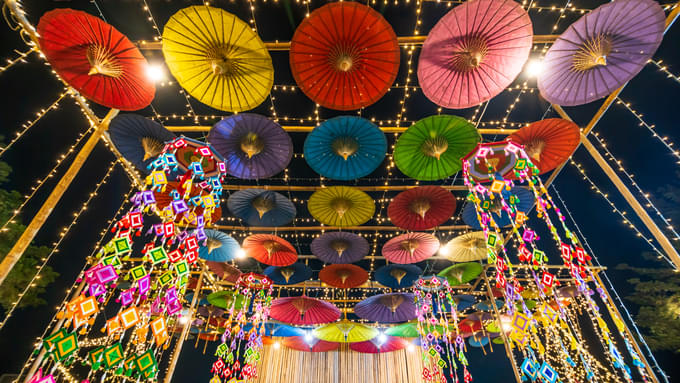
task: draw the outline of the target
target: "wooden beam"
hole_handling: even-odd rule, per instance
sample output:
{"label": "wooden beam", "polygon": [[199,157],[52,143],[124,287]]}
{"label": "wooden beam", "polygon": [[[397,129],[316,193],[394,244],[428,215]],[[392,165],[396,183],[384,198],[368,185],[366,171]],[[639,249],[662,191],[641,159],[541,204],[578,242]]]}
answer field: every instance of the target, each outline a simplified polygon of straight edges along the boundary
{"label": "wooden beam", "polygon": [[[211,228],[214,229],[230,231],[276,232],[305,231],[340,231],[338,230],[350,231],[407,231],[395,226],[347,226],[343,227],[335,226],[293,226],[271,227],[264,227],[228,225],[212,225]],[[440,226],[436,228],[438,231],[459,230],[470,229],[469,225],[452,225],[450,226]]]}
{"label": "wooden beam", "polygon": [[[329,188],[326,186],[304,186],[282,185],[237,185],[231,184],[227,185],[223,185],[223,190],[228,190],[232,191],[256,188],[275,191],[307,191],[312,192]],[[392,185],[388,186],[352,186],[352,189],[368,192],[400,191],[412,189],[418,187],[418,185]],[[442,188],[449,191],[458,190],[468,190],[467,186],[463,185],[443,185]]]}
{"label": "wooden beam", "polygon": [[[186,133],[197,132],[207,132],[211,130],[213,126],[199,125],[193,126],[183,125],[171,126],[163,125],[168,130],[174,132],[182,132]],[[480,134],[493,135],[511,135],[519,129],[481,128],[477,129]],[[308,126],[286,125],[281,127],[288,132],[311,132],[316,126]],[[389,126],[378,126],[385,133],[402,133],[408,129],[408,126],[403,127]]]}

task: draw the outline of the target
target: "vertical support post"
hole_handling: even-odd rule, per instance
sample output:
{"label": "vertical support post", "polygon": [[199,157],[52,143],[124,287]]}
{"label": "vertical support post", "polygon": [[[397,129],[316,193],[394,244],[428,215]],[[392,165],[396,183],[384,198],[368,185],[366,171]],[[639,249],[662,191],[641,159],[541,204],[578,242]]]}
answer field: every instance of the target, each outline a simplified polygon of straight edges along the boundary
{"label": "vertical support post", "polygon": [[80,150],[67,170],[22,234],[7,254],[0,264],[0,286],[15,265],[19,260],[38,232],[52,212],[54,208],[79,172],[82,166],[96,145],[107,128],[110,122],[119,112],[115,109],[111,109],[100,123],[97,124],[94,131]]}
{"label": "vertical support post", "polygon": [[174,352],[173,353],[165,376],[163,382],[166,383],[170,383],[172,379],[182,348],[185,339],[191,327],[199,295],[200,295],[205,271],[205,265],[203,265],[201,271],[193,296],[192,301],[190,305],[187,322],[185,323],[179,338],[177,339]]}
{"label": "vertical support post", "polygon": [[500,331],[502,338],[504,342],[504,347],[508,358],[511,364],[515,378],[517,383],[521,383],[522,382],[520,373],[514,359],[510,345],[510,341],[507,336],[503,328],[500,314],[497,307],[496,308],[495,300],[488,276],[487,277],[488,265],[483,270],[482,274],[484,278],[488,295],[492,305]]}

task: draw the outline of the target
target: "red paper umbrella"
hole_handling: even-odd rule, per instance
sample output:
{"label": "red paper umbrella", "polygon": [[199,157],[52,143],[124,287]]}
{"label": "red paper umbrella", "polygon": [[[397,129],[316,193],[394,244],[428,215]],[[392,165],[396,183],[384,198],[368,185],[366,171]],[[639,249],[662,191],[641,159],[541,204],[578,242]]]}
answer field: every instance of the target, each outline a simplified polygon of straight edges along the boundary
{"label": "red paper umbrella", "polygon": [[410,343],[401,337],[380,335],[373,339],[363,342],[351,343],[350,348],[355,351],[365,353],[380,353],[400,350],[406,348]]}
{"label": "red paper umbrella", "polygon": [[512,0],[475,0],[467,1],[453,9],[440,20],[431,31],[424,43],[420,54],[417,75],[424,94],[436,104],[447,108],[460,109],[475,106],[497,95],[512,82],[522,69],[531,49],[533,32],[530,17],[520,4]]}
{"label": "red paper umbrella", "polygon": [[317,299],[303,296],[297,297],[287,297],[275,299],[272,303],[270,311],[270,317],[281,322],[297,325],[314,325],[334,322],[340,318],[340,311],[336,306],[331,303]]}
{"label": "red paper umbrella", "polygon": [[[154,192],[157,207],[162,210],[170,205],[173,200],[169,193],[176,189],[182,196],[184,194],[184,190],[180,186],[179,182],[168,182],[165,192]],[[211,222],[216,223],[222,216],[222,211],[220,206],[215,207],[211,216]],[[196,197],[194,196],[205,194],[202,189],[198,187],[193,187],[189,197]],[[197,216],[203,215],[203,207],[197,206],[192,212]],[[188,219],[183,215],[178,215],[175,222],[180,222],[183,218],[191,222],[190,215],[187,215]]]}
{"label": "red paper umbrella", "polygon": [[241,272],[235,267],[229,264],[224,262],[206,261],[206,264],[212,273],[213,272],[219,279],[233,283],[236,283],[241,276]]}
{"label": "red paper umbrella", "polygon": [[283,345],[289,348],[294,349],[299,351],[312,352],[323,352],[332,351],[338,349],[340,344],[335,342],[330,342],[318,339],[312,336],[308,336],[306,340],[304,336],[295,336],[293,337],[286,337],[283,341]]}
{"label": "red paper umbrella", "polygon": [[407,230],[426,230],[440,225],[448,220],[454,212],[456,207],[456,199],[449,191],[437,186],[424,186],[400,192],[388,206],[388,214],[392,222],[397,226]]}
{"label": "red paper umbrella", "polygon": [[522,144],[531,161],[537,166],[541,174],[554,169],[562,163],[566,161],[576,148],[580,139],[580,130],[577,124],[563,119],[554,118],[538,121],[533,123],[520,129],[508,137],[514,143]]}
{"label": "red paper umbrella", "polygon": [[459,323],[458,327],[460,332],[467,333],[473,333],[482,329],[482,322],[483,321],[466,318]]}
{"label": "red paper umbrella", "polygon": [[297,253],[294,247],[287,241],[277,236],[268,234],[256,234],[250,236],[245,239],[242,245],[242,249],[246,252],[247,255],[265,264],[273,266],[287,266],[296,262],[297,258]]}
{"label": "red paper umbrella", "polygon": [[386,259],[393,263],[406,264],[414,263],[422,261],[430,257],[436,253],[440,245],[439,241],[432,235],[424,233],[408,233],[400,235],[389,240],[382,248],[382,253]]}
{"label": "red paper umbrella", "polygon": [[304,93],[314,101],[325,107],[338,110],[350,110],[357,109],[373,104],[385,94],[396,78],[400,60],[400,52],[396,36],[391,26],[380,14],[369,7],[356,2],[334,2],[321,7],[316,10],[298,26],[291,41],[290,54],[290,65],[295,80]]}
{"label": "red paper umbrella", "polygon": [[41,51],[61,78],[85,97],[101,105],[127,111],[139,110],[149,105],[155,96],[155,87],[147,78],[146,72],[148,64],[145,58],[132,42],[112,26],[99,19],[84,12],[70,9],[57,9],[46,13],[41,17],[37,29]]}
{"label": "red paper umbrella", "polygon": [[324,267],[319,273],[319,279],[328,285],[339,288],[351,288],[359,286],[365,283],[369,277],[368,273],[361,267],[351,264],[334,264]]}

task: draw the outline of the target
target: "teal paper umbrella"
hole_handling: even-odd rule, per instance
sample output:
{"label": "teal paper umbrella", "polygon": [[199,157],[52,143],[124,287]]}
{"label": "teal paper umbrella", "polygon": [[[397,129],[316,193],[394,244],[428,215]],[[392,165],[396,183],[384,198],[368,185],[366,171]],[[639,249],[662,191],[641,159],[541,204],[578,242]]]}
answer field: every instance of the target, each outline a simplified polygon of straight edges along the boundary
{"label": "teal paper umbrella", "polygon": [[135,114],[125,114],[116,116],[111,122],[109,128],[109,134],[114,145],[123,156],[141,170],[148,173],[147,167],[161,152],[164,146],[165,142],[172,141],[176,136],[171,132],[164,128],[160,123]]}
{"label": "teal paper umbrella", "polygon": [[234,215],[242,219],[250,226],[281,226],[286,224],[293,220],[296,214],[296,209],[293,203],[282,194],[271,191],[260,189],[248,189],[241,190],[231,195],[228,199],[227,206]]}
{"label": "teal paper umbrella", "polygon": [[328,120],[317,127],[307,136],[304,146],[304,155],[307,162],[314,171],[327,178],[339,180],[351,180],[366,176],[375,170],[382,162],[385,156],[387,148],[387,143],[384,133],[374,124],[368,120],[353,116],[340,116]]}
{"label": "teal paper umbrella", "polygon": [[232,237],[222,232],[210,229],[204,229],[207,238],[203,246],[199,247],[199,257],[207,261],[224,262],[234,259],[240,247],[239,243]]}

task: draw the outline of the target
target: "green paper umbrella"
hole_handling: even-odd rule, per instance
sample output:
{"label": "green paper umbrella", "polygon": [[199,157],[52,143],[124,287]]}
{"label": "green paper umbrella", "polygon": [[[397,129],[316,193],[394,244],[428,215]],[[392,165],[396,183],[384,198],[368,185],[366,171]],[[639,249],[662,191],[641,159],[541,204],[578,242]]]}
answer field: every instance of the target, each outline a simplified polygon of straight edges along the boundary
{"label": "green paper umbrella", "polygon": [[[228,291],[219,291],[211,294],[207,296],[207,299],[210,304],[217,307],[228,310],[229,310],[233,304],[235,310],[240,310],[243,306],[245,302],[245,297],[242,295],[235,295],[232,291]],[[235,298],[235,304],[233,303]]]}
{"label": "green paper umbrella", "polygon": [[497,344],[503,344],[504,342],[503,338],[502,337],[499,337],[492,339],[492,343]]}
{"label": "green paper umbrella", "polygon": [[454,286],[463,284],[472,281],[482,273],[482,265],[474,262],[469,262],[467,263],[461,263],[455,264],[441,271],[438,276],[447,278],[450,285]]}
{"label": "green paper umbrella", "polygon": [[[397,326],[391,327],[385,330],[384,333],[389,336],[394,336],[408,338],[415,338],[420,336],[417,326],[418,321],[414,320]],[[444,327],[439,325],[430,325],[424,324],[425,330],[432,331],[436,330],[440,334],[444,334]],[[450,326],[452,332],[454,331]]]}
{"label": "green paper umbrella", "polygon": [[448,115],[437,115],[424,118],[417,122],[399,137],[394,150],[394,161],[403,174],[415,179],[426,181],[444,179],[459,171],[462,167],[461,158],[474,149],[480,140],[480,136],[476,128],[464,118]]}

